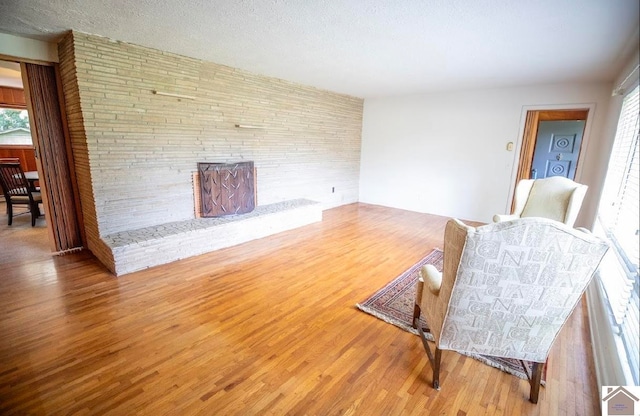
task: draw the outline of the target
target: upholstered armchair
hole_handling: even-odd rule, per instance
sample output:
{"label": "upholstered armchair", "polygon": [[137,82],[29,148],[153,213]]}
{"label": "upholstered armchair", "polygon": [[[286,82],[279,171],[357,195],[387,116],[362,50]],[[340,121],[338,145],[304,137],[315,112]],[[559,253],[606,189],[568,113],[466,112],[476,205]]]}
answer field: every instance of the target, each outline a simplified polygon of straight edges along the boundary
{"label": "upholstered armchair", "polygon": [[517,184],[514,196],[514,207],[512,215],[497,215],[493,217],[494,222],[500,222],[525,217],[542,217],[562,222],[573,227],[580,209],[588,187],[563,177],[555,176],[541,179],[528,179],[522,180]]}
{"label": "upholstered armchair", "polygon": [[[420,334],[433,370],[433,387],[439,390],[439,372],[442,350],[450,350],[533,362],[533,371],[528,375],[531,383],[530,401],[537,404],[542,371],[553,342],[577,304],[608,248],[606,243],[585,230],[574,229],[559,222],[543,218],[524,218],[474,228],[452,218],[445,228],[443,273],[438,272],[431,264],[422,268],[418,285],[413,324]],[[436,345],[433,353],[427,341],[429,331]],[[428,329],[420,328],[420,314],[427,323]]]}

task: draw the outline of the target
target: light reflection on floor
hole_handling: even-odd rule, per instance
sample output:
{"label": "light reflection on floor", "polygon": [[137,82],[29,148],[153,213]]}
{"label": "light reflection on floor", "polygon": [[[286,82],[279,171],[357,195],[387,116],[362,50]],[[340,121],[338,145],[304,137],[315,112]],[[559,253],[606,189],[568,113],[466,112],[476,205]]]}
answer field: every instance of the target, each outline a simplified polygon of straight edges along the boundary
{"label": "light reflection on floor", "polygon": [[[20,263],[50,259],[52,254],[48,238],[47,226],[44,217],[37,218],[35,227],[31,227],[31,217],[28,213],[14,217],[11,227],[7,225],[6,205],[4,201],[0,201],[0,266],[5,267],[11,265],[11,263]],[[14,209],[20,212],[24,211],[23,207],[19,206]]]}

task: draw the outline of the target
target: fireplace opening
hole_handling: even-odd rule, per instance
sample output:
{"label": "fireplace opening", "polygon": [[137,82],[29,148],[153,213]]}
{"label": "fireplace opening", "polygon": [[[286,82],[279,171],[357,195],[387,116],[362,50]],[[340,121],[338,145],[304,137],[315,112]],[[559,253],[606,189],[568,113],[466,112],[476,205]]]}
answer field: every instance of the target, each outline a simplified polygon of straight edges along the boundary
{"label": "fireplace opening", "polygon": [[198,163],[198,168],[200,200],[200,216],[205,218],[248,213],[254,210],[256,201],[256,195],[255,170],[253,161],[232,163],[208,163],[202,162]]}

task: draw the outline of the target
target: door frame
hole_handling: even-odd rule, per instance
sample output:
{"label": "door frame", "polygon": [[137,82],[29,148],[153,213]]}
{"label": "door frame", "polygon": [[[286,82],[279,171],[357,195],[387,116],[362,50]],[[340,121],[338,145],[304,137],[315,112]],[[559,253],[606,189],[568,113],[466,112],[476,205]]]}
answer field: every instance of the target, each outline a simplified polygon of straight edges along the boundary
{"label": "door frame", "polygon": [[[31,92],[25,78],[24,64],[31,64],[52,67],[55,72],[55,81],[57,93],[57,103],[59,107],[64,138],[65,152],[67,156],[69,173],[74,195],[74,202],[73,206],[76,216],[80,233],[80,246],[71,250],[86,248],[86,238],[75,171],[75,167],[66,116],[66,109],[58,63],[38,60],[21,58],[0,54],[0,60],[15,62],[20,64],[27,111],[32,119],[33,111]],[[55,217],[51,213],[54,208],[51,204],[46,185],[46,176],[56,182],[55,172],[49,172],[42,164],[40,148],[46,138],[37,134],[37,129],[31,126],[33,144],[36,154],[36,162],[39,174],[43,178],[40,182],[47,231],[50,248],[53,253],[62,253],[70,249],[61,250],[56,243],[55,235],[62,226],[54,221]]]}
{"label": "door frame", "polygon": [[522,106],[520,126],[517,145],[514,152],[514,162],[512,170],[509,193],[504,212],[512,212],[516,184],[521,180],[530,178],[530,174],[537,133],[538,121],[565,120],[586,113],[586,121],[580,150],[576,164],[575,181],[581,183],[584,156],[589,146],[593,120],[596,107],[596,103],[578,103],[574,104]]}

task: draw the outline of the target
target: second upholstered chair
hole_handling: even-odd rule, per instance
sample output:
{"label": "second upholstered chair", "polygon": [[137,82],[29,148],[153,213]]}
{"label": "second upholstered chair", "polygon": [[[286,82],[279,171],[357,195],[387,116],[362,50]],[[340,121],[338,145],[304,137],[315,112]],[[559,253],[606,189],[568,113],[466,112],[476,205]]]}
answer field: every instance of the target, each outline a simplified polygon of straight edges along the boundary
{"label": "second upholstered chair", "polygon": [[542,179],[528,179],[522,180],[517,184],[514,196],[514,207],[512,215],[497,215],[493,217],[494,222],[506,221],[523,217],[540,217],[547,218],[561,222],[573,227],[580,209],[588,187],[563,177],[556,176]]}
{"label": "second upholstered chair", "polygon": [[[574,229],[559,222],[543,218],[524,218],[515,220],[473,228],[453,219],[447,223],[445,231],[443,273],[438,272],[432,265],[423,267],[417,289],[416,306],[413,319],[414,327],[418,329],[433,369],[433,387],[439,390],[439,374],[442,349],[534,362],[530,376],[530,401],[537,404],[542,370],[554,340],[579,301],[608,248],[605,242],[586,231]],[[425,319],[429,329],[420,328],[420,314]],[[434,352],[427,342],[427,335],[435,344]]]}

